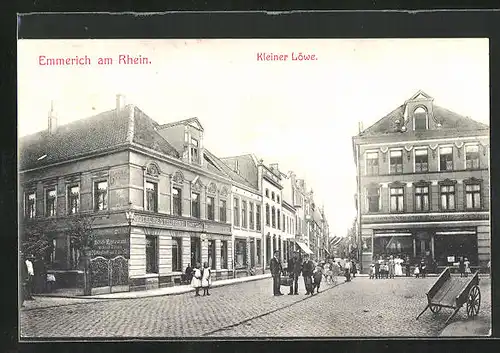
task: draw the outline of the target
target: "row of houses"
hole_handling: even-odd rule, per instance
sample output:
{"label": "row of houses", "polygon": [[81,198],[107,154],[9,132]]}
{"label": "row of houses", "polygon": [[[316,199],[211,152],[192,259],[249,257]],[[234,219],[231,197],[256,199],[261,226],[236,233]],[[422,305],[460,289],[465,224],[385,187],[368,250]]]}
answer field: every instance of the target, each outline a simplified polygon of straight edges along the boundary
{"label": "row of houses", "polygon": [[251,154],[222,158],[216,156],[204,145],[204,129],[197,117],[166,124],[159,124],[133,104],[125,104],[125,96],[117,95],[115,109],[59,127],[57,115],[52,107],[48,117],[48,129],[19,139],[19,188],[21,225],[53,221],[58,225],[48,234],[51,244],[44,258],[51,271],[69,283],[81,273],[80,251],[73,246],[66,228],[67,220],[80,215],[92,216],[95,240],[90,252],[92,257],[109,259],[119,257],[126,259],[127,284],[130,291],[170,286],[180,282],[181,275],[187,266],[207,262],[214,272],[215,279],[246,276],[254,269],[256,273],[266,273],[274,250],[278,250],[282,261],[287,260],[291,250],[300,250],[318,258],[326,256],[328,251],[328,226],[323,209],[315,205],[313,192],[293,172],[283,173],[277,164],[266,164]]}

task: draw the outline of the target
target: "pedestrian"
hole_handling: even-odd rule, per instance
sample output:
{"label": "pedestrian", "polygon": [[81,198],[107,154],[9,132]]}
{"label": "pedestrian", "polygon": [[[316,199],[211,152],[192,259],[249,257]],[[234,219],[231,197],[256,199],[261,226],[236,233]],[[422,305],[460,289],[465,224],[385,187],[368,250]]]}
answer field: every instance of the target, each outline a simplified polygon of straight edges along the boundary
{"label": "pedestrian", "polygon": [[301,263],[300,261],[298,252],[294,252],[288,261],[288,267],[287,269],[289,276],[292,280],[290,287],[289,295],[298,295],[298,278],[300,274],[301,270]]}
{"label": "pedestrian", "polygon": [[281,274],[283,271],[282,266],[279,260],[279,251],[274,251],[274,255],[272,259],[270,261],[270,268],[271,274],[273,278],[273,295],[275,296],[279,296],[283,295],[280,290],[280,278]]}
{"label": "pedestrian", "polygon": [[312,295],[314,294],[313,287],[312,278],[314,267],[314,263],[310,259],[308,254],[307,253],[304,257],[304,262],[302,266],[302,275],[304,279],[304,283],[305,285],[306,291],[305,295]]}
{"label": "pedestrian", "polygon": [[188,264],[185,270],[184,279],[184,280],[186,283],[190,283],[192,279],[193,275],[193,268]]}
{"label": "pedestrian", "polygon": [[425,278],[426,276],[427,265],[426,262],[425,258],[422,258],[421,262],[420,263],[420,270],[421,278]]}
{"label": "pedestrian", "polygon": [[374,266],[375,278],[375,279],[379,279],[381,278],[380,274],[380,270],[381,264],[379,260],[375,260]]}
{"label": "pedestrian", "polygon": [[395,272],[395,263],[392,255],[391,255],[388,262],[388,277],[392,279],[394,278]]}
{"label": "pedestrian", "polygon": [[465,265],[464,258],[462,257],[460,257],[459,262],[459,267],[458,265],[459,269],[460,277],[465,277]]}
{"label": "pedestrian", "polygon": [[471,272],[470,263],[468,259],[466,258],[464,259],[465,273],[465,277],[468,277],[468,274],[472,273]]}
{"label": "pedestrian", "polygon": [[357,269],[355,260],[352,260],[352,264],[351,262],[352,268],[352,277],[354,278],[356,277]]}
{"label": "pedestrian", "polygon": [[34,300],[33,295],[32,297],[33,289],[33,278],[35,274],[33,264],[34,256],[30,255],[26,258],[25,262],[26,270],[26,284],[25,288],[26,290],[26,294],[25,299],[28,300]]}
{"label": "pedestrian", "polygon": [[208,262],[204,262],[204,267],[202,271],[202,276],[201,285],[203,289],[203,296],[207,295],[208,296],[210,295],[209,290],[211,283],[211,270],[208,265]]}
{"label": "pedestrian", "polygon": [[351,261],[347,259],[346,258],[344,270],[344,274],[346,278],[346,282],[348,282],[352,279],[350,278],[351,272]]}
{"label": "pedestrian", "polygon": [[201,285],[202,273],[200,267],[201,267],[199,263],[197,263],[194,270],[193,275],[193,277],[191,281],[191,285],[195,288],[195,296],[200,296],[199,292]]}
{"label": "pedestrian", "polygon": [[375,277],[375,264],[372,263],[370,266],[369,273],[369,277],[370,279],[374,279]]}
{"label": "pedestrian", "polygon": [[313,293],[316,288],[316,292],[319,293],[320,285],[322,280],[323,274],[322,267],[319,265],[317,265],[313,274],[313,280],[314,278],[313,287]]}
{"label": "pedestrian", "polygon": [[414,272],[415,278],[419,278],[420,274],[420,271],[419,264],[416,264],[414,270]]}
{"label": "pedestrian", "polygon": [[395,267],[394,268],[394,276],[403,276],[402,266],[403,260],[398,254],[394,260]]}
{"label": "pedestrian", "polygon": [[406,277],[410,277],[411,275],[411,266],[410,259],[407,255],[405,262],[406,276]]}

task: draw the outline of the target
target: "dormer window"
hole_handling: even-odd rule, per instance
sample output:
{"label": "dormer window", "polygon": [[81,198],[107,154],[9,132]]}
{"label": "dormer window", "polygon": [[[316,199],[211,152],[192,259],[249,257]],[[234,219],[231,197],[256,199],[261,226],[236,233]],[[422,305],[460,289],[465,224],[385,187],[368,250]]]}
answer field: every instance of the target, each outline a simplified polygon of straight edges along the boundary
{"label": "dormer window", "polygon": [[419,107],[415,109],[414,114],[414,130],[427,130],[428,128],[428,117],[427,112],[424,108],[420,107]]}
{"label": "dormer window", "polygon": [[191,138],[191,162],[198,162],[199,160],[199,143],[197,139]]}

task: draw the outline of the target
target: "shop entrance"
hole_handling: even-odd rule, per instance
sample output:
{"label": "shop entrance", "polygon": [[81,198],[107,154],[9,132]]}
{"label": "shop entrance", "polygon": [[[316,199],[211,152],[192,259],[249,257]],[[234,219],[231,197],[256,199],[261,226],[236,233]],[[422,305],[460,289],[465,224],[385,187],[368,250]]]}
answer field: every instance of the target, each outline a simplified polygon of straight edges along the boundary
{"label": "shop entrance", "polygon": [[435,256],[436,260],[440,266],[447,266],[451,263],[447,260],[454,260],[454,262],[458,262],[460,257],[466,257],[473,266],[478,264],[477,234],[446,234],[440,235],[438,231],[435,237]]}
{"label": "shop entrance", "polygon": [[192,237],[191,240],[191,263],[194,267],[198,262],[200,265],[204,265],[201,262],[201,241],[199,237]]}
{"label": "shop entrance", "polygon": [[415,233],[414,244],[414,256],[417,260],[420,259],[425,258],[427,259],[432,257],[432,244],[431,233],[428,231],[418,231]]}

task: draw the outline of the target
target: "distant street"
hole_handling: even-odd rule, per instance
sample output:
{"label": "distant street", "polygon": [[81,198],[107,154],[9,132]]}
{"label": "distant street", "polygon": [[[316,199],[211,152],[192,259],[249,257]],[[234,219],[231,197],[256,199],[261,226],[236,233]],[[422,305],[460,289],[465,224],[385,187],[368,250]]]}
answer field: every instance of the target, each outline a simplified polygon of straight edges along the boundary
{"label": "distant street", "polygon": [[[38,298],[21,310],[21,337],[27,337],[184,337],[216,337],[227,336],[234,337],[247,336],[290,337],[325,336],[329,337],[354,336],[438,336],[445,327],[444,323],[453,310],[444,309],[436,315],[427,310],[417,322],[415,318],[426,305],[425,293],[436,278],[417,279],[413,278],[404,278],[373,280],[363,277],[348,283],[339,278],[340,285],[333,287],[324,286],[323,291],[313,297],[305,296],[302,280],[299,290],[301,295],[273,297],[271,279],[243,283],[211,289],[211,296],[194,298],[193,293],[171,296],[130,299],[96,300],[85,300]],[[486,278],[480,284],[482,299],[479,318],[489,321],[491,316],[491,299],[490,280]],[[467,320],[464,306],[452,321]],[[288,289],[282,286],[282,292],[287,294]]]}

